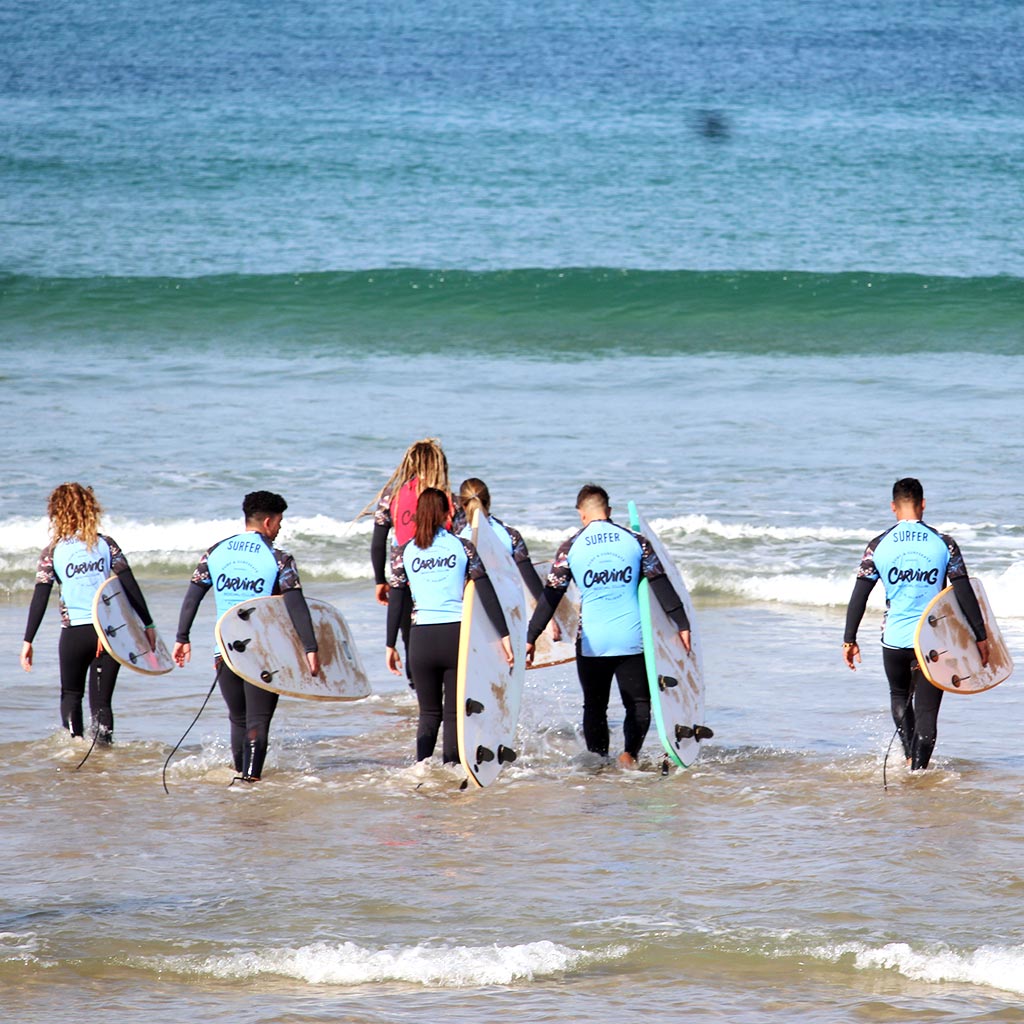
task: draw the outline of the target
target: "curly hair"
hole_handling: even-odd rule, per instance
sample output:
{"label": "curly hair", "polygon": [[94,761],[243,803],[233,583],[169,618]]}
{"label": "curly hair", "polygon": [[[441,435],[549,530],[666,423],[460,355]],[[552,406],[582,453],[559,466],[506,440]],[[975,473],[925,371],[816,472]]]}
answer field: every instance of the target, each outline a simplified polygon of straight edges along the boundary
{"label": "curly hair", "polygon": [[50,521],[53,542],[79,537],[90,548],[96,545],[102,509],[91,487],[75,482],[65,482],[55,488],[48,497],[47,512]]}

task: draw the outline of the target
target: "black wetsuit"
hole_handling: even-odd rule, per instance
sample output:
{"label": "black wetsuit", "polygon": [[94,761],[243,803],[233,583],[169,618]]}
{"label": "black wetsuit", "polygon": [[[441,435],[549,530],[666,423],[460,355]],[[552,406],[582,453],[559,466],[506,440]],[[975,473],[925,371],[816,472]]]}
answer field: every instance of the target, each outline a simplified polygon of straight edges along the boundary
{"label": "black wetsuit", "polygon": [[[317,651],[317,644],[308,607],[302,592],[298,572],[292,555],[278,549],[261,533],[249,531],[220,541],[204,554],[193,575],[180,612],[176,640],[181,643],[189,643],[190,630],[200,603],[212,587],[216,593],[218,616],[240,601],[257,596],[281,595],[306,653]],[[246,779],[260,779],[268,747],[269,727],[277,706],[279,695],[252,684],[233,673],[218,653],[215,659],[216,680],[229,712],[231,743],[234,768]],[[220,562],[229,567],[227,572],[220,571]]]}
{"label": "black wetsuit", "polygon": [[680,632],[691,628],[684,607],[647,538],[607,520],[594,520],[566,540],[558,549],[545,587],[528,627],[527,642],[533,644],[546,627],[571,580],[575,580],[581,592],[580,634],[577,639],[577,672],[584,698],[583,719],[584,737],[588,750],[606,757],[609,751],[608,707],[612,677],[617,681],[625,712],[623,727],[625,753],[637,759],[651,723],[651,700],[645,667],[637,590],[642,575],[660,603]]}
{"label": "black wetsuit", "polygon": [[411,604],[413,622],[409,638],[407,658],[419,705],[419,718],[417,730],[417,761],[433,755],[440,726],[444,724],[442,755],[446,763],[458,763],[456,684],[463,591],[467,580],[474,580],[486,613],[501,637],[508,635],[506,621],[495,591],[475,548],[471,543],[441,529],[430,547],[422,550],[410,542],[394,550],[390,582],[387,626],[387,647],[395,647],[401,622]]}
{"label": "black wetsuit", "polygon": [[[43,549],[38,563],[35,588],[30,606],[24,639],[31,645],[40,626],[55,582],[61,584],[61,609],[62,628],[58,647],[61,685],[60,710],[62,723],[75,737],[84,735],[83,703],[87,681],[92,727],[99,742],[108,743],[112,738],[114,722],[112,698],[120,666],[100,645],[91,617],[91,596],[110,572],[117,574],[129,602],[147,627],[152,624],[148,608],[123,552],[112,538],[100,534],[97,547],[86,556],[90,574],[76,573],[73,578],[77,592],[75,599],[65,592],[71,588],[59,573],[67,558],[61,557],[69,544],[75,544],[82,552],[89,552],[80,541],[63,541]],[[84,589],[82,583],[86,575],[92,576]]]}

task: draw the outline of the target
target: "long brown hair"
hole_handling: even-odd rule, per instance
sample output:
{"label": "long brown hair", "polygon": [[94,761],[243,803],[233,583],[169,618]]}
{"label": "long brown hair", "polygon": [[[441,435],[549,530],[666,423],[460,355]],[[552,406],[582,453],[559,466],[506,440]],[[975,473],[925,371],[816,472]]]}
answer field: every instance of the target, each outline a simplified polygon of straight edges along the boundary
{"label": "long brown hair", "polygon": [[480,508],[485,516],[489,515],[491,502],[489,490],[485,482],[477,478],[468,478],[460,485],[460,502],[465,513],[467,523],[472,525],[474,512]]}
{"label": "long brown hair", "polygon": [[91,487],[84,486],[76,482],[65,482],[55,488],[48,497],[47,512],[51,525],[51,535],[54,542],[76,538],[81,539],[90,549],[96,545],[98,538],[98,529],[102,513],[102,509]]}
{"label": "long brown hair", "polygon": [[389,492],[393,495],[410,480],[417,479],[417,492],[421,495],[426,488],[437,488],[449,494],[450,490],[447,459],[438,438],[425,438],[416,441],[406,450],[399,465],[372,502],[363,509],[360,516],[372,513],[385,493]]}
{"label": "long brown hair", "polygon": [[416,528],[414,542],[419,549],[426,549],[432,544],[437,534],[447,523],[450,513],[449,497],[445,492],[435,488],[428,488],[419,495],[415,516]]}

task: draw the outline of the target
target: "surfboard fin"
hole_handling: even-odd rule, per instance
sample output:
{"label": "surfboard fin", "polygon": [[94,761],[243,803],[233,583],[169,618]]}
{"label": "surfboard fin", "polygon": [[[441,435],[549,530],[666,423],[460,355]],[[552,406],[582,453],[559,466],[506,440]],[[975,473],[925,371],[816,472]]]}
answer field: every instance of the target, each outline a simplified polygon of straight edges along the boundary
{"label": "surfboard fin", "polygon": [[490,762],[495,759],[495,754],[492,750],[479,744],[476,751],[475,761],[478,763]]}
{"label": "surfboard fin", "polygon": [[710,728],[703,725],[695,725],[691,727],[681,725],[677,725],[675,729],[675,735],[677,742],[686,739],[696,739],[699,743],[701,740],[713,738],[714,734]]}
{"label": "surfboard fin", "polygon": [[499,764],[513,763],[517,758],[517,755],[516,751],[503,745],[499,745],[497,755]]}
{"label": "surfboard fin", "polygon": [[268,684],[272,682],[273,678],[277,673],[277,671],[272,671],[265,669],[260,674],[260,678],[264,683]]}
{"label": "surfboard fin", "polygon": [[244,621],[248,621],[248,620],[256,608],[250,607],[248,608],[239,608],[237,611],[237,616]]}
{"label": "surfboard fin", "polygon": [[252,638],[246,638],[246,639],[234,641],[228,644],[229,649],[238,652],[244,652],[246,648],[250,643]]}
{"label": "surfboard fin", "polygon": [[484,712],[484,706],[481,702],[471,698],[467,698],[466,703],[466,716]]}
{"label": "surfboard fin", "polygon": [[658,675],[658,682],[659,688],[663,693],[666,689],[678,686],[678,680],[673,677],[662,675]]}

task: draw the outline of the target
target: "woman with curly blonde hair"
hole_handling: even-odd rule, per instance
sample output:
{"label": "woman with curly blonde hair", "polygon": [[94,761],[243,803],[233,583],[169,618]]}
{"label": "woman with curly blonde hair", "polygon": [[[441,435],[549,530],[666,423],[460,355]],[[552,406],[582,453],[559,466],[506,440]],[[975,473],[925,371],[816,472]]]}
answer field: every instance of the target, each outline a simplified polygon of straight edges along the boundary
{"label": "woman with curly blonde hair", "polygon": [[63,724],[75,737],[84,735],[83,702],[87,677],[93,731],[98,741],[110,743],[113,731],[112,695],[120,665],[101,647],[93,624],[92,607],[95,594],[112,572],[119,576],[129,601],[141,617],[152,645],[156,637],[149,610],[124,554],[113,539],[99,532],[102,509],[91,488],[75,482],[58,485],[49,496],[47,508],[51,531],[51,540],[40,556],[20,661],[24,669],[30,672],[33,662],[33,641],[41,623],[55,582],[60,584],[61,635],[58,648],[61,686],[60,710]]}

